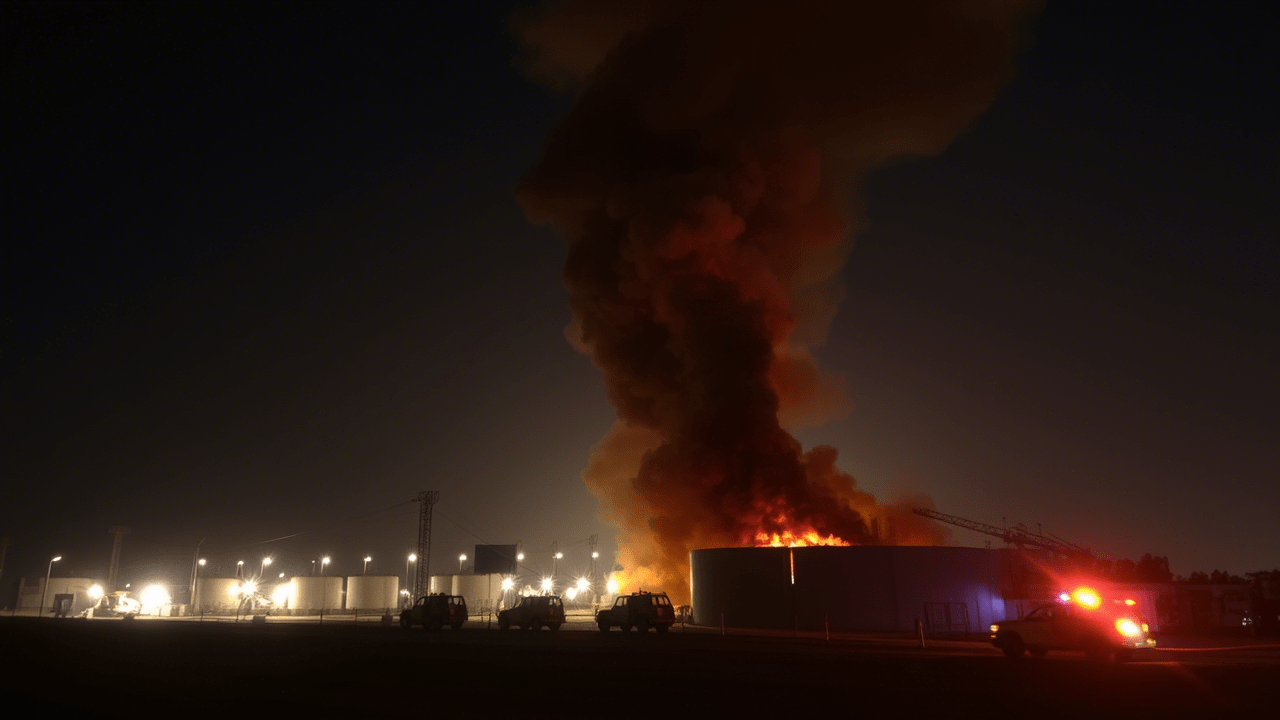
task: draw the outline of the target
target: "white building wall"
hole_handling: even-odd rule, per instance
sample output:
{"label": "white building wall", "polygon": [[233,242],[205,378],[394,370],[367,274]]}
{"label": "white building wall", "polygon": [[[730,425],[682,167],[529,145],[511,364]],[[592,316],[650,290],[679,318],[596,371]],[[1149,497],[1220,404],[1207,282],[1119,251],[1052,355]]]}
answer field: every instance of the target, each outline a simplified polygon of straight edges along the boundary
{"label": "white building wall", "polygon": [[20,578],[17,609],[35,611],[41,609],[41,598],[44,593],[44,612],[50,612],[56,594],[74,594],[72,613],[77,613],[93,605],[93,600],[89,596],[89,589],[98,582],[88,578],[64,578],[54,577],[50,578],[47,592],[44,592],[45,577],[31,578]]}

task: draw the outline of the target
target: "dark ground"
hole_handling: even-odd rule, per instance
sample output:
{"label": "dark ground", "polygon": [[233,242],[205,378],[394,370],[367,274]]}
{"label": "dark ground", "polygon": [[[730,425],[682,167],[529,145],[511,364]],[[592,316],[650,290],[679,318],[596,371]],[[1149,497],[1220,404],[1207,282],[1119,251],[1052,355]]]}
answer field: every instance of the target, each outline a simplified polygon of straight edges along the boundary
{"label": "dark ground", "polygon": [[798,638],[674,630],[665,636],[571,631],[526,633],[469,626],[457,632],[402,631],[398,627],[282,624],[253,627],[247,624],[178,622],[58,621],[0,617],[0,717],[35,700],[52,706],[52,716],[219,718],[276,716],[312,718],[337,717],[701,717],[990,716],[1090,719],[1101,717],[1273,717],[1280,706],[1280,651],[1264,649],[1203,652],[1159,651],[1143,660],[1120,665],[1096,663],[1068,653],[1014,663],[980,642],[933,642],[923,651],[904,638]]}

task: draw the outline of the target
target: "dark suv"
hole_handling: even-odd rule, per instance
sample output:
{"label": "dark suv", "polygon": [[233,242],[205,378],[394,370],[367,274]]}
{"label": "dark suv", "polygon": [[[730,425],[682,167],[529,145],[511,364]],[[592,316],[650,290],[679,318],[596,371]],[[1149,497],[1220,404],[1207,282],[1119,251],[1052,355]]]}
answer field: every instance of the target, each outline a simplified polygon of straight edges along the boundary
{"label": "dark suv", "polygon": [[442,594],[433,594],[420,597],[413,606],[402,611],[400,618],[401,627],[407,630],[415,624],[420,624],[424,629],[439,630],[447,624],[457,631],[469,617],[464,597]]}
{"label": "dark suv", "polygon": [[538,630],[544,625],[553,631],[558,630],[565,620],[565,612],[561,597],[553,595],[548,596],[524,596],[516,606],[501,611],[498,615],[499,628],[507,631],[513,624],[523,630]]}
{"label": "dark suv", "polygon": [[666,593],[650,593],[642,591],[628,595],[618,596],[613,606],[599,611],[597,615],[597,625],[601,632],[608,632],[611,627],[619,626],[625,634],[635,627],[643,635],[651,626],[659,633],[664,633],[675,623],[675,611]]}

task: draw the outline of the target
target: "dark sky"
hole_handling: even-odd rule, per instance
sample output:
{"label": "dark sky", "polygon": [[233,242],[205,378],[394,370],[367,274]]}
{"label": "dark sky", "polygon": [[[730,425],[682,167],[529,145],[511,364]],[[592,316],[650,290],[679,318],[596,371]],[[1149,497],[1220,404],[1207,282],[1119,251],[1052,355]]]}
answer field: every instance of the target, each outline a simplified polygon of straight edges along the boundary
{"label": "dark sky", "polygon": [[[548,571],[554,542],[572,570],[586,569],[592,534],[608,562],[615,543],[579,477],[591,449],[614,421],[595,369],[565,341],[564,242],[526,220],[513,191],[573,98],[544,89],[521,73],[507,5],[460,3],[234,7],[9,5],[4,65],[6,221],[3,261],[5,484],[0,530],[10,538],[4,584],[62,554],[59,574],[105,576],[112,524],[126,524],[125,580],[185,579],[195,547],[224,573],[269,553],[290,574],[331,553],[337,574],[357,573],[367,553],[373,570],[399,574],[416,540],[416,506],[404,503],[423,489],[440,490],[432,567],[447,569],[476,543],[523,543],[533,570]],[[928,493],[941,511],[995,524],[1027,522],[1113,558],[1167,554],[1175,574],[1220,568],[1238,573],[1280,566],[1276,259],[1276,127],[1268,17],[1202,4],[1119,16],[1108,3],[1049,3],[996,104],[940,156],[899,161],[874,173],[861,191],[867,219],[843,273],[848,293],[819,358],[848,381],[855,404],[847,418],[798,432],[805,445],[832,443],[861,487],[887,499],[907,488]],[[955,542],[981,546],[986,538],[957,529]]]}

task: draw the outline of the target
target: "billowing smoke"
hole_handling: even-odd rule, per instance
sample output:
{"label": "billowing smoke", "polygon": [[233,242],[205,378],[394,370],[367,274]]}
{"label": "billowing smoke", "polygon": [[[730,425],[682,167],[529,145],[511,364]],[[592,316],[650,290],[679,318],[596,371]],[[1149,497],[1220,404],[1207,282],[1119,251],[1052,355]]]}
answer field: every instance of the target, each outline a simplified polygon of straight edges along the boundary
{"label": "billowing smoke", "polygon": [[688,550],[695,548],[801,542],[854,543],[934,543],[941,539],[933,525],[897,505],[879,504],[836,467],[836,450],[821,446],[806,452],[784,426],[837,414],[848,404],[843,384],[817,368],[809,350],[821,343],[841,295],[835,279],[858,223],[856,183],[868,170],[894,156],[938,152],[988,105],[1011,72],[1011,58],[1028,6],[1018,2],[833,2],[826,0],[601,3],[562,2],[522,25],[532,73],[578,90],[577,103],[551,135],[543,158],[521,183],[520,199],[534,222],[551,222],[570,244],[564,277],[571,294],[570,340],[599,366],[618,419],[583,473],[588,486],[601,500],[603,517],[620,528],[620,558],[634,586],[665,589],[678,599],[688,598]]}

